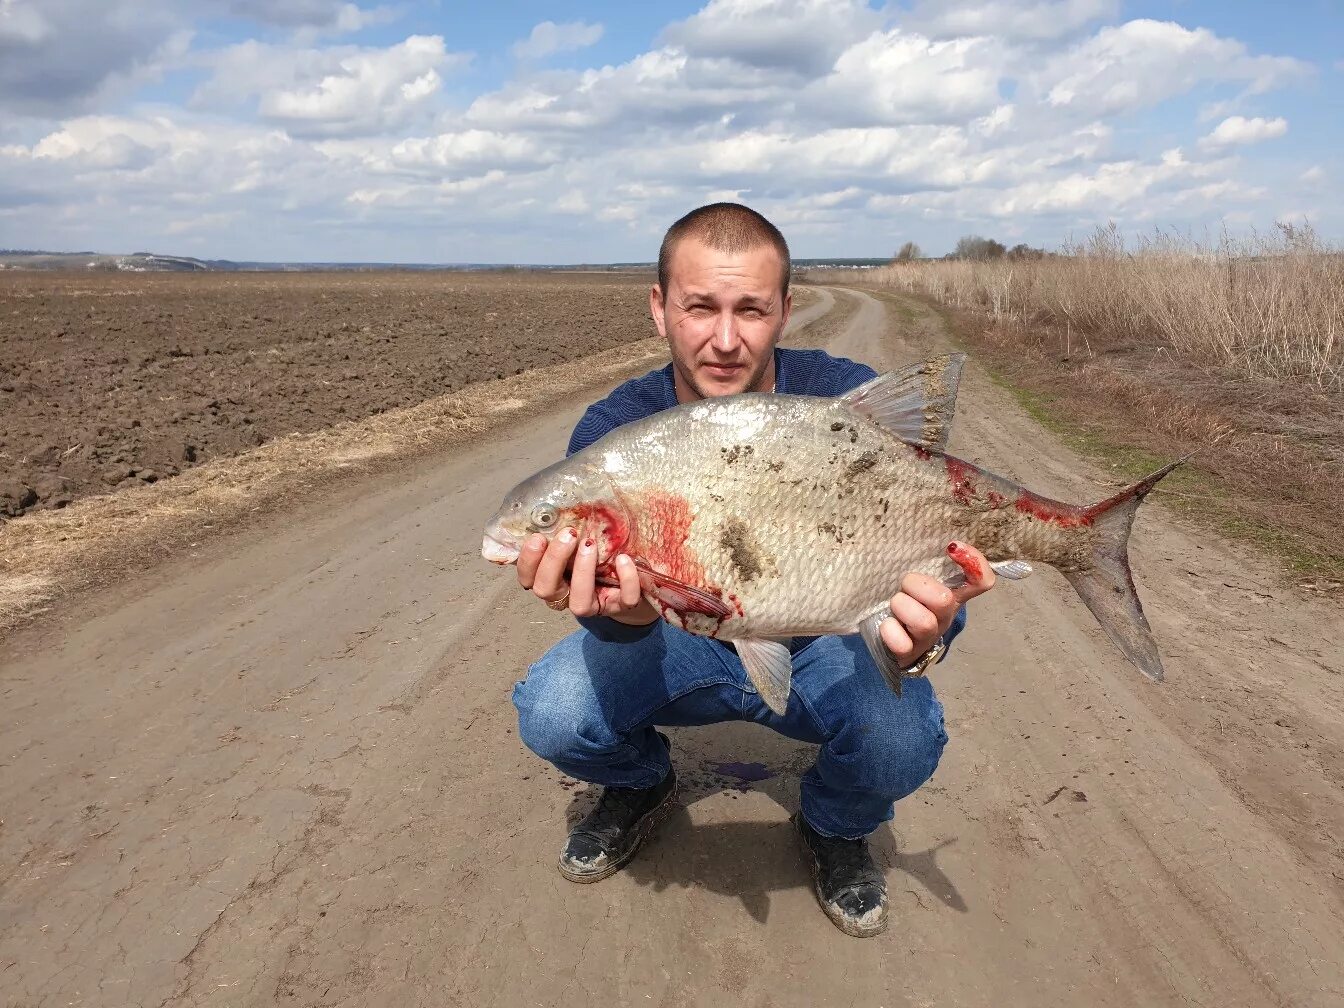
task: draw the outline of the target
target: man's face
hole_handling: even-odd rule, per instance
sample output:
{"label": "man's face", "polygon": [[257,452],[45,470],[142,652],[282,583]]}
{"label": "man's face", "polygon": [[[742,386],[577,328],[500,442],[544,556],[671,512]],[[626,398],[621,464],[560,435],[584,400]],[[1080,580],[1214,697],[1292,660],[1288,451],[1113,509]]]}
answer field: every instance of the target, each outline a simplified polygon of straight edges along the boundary
{"label": "man's face", "polygon": [[792,297],[781,295],[782,260],[774,248],[767,244],[735,254],[718,251],[688,236],[674,246],[668,272],[668,291],[662,291],[656,283],[651,291],[651,311],[660,335],[669,341],[678,401],[682,402],[749,391],[770,392],[775,380],[773,350],[790,314]]}

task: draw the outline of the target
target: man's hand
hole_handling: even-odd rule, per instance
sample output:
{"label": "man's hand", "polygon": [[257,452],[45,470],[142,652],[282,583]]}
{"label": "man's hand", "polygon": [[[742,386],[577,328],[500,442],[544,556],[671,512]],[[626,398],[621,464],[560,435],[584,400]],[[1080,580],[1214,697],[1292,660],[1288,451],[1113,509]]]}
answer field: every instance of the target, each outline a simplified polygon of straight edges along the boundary
{"label": "man's hand", "polygon": [[885,619],[878,628],[883,642],[902,668],[912,665],[932,647],[948,630],[959,608],[964,602],[989,590],[994,586],[996,576],[983,554],[968,544],[954,542],[948,546],[949,555],[965,572],[966,584],[952,590],[926,574],[908,573],[901,583],[901,590],[889,601],[893,619]]}
{"label": "man's hand", "polygon": [[533,534],[523,542],[517,564],[517,575],[520,584],[558,612],[567,608],[576,616],[584,617],[602,615],[630,625],[646,625],[658,619],[658,613],[642,597],[637,570],[632,559],[623,554],[617,556],[612,564],[618,587],[596,585],[597,548],[593,538],[580,539],[578,531],[566,527],[550,542],[542,534]]}

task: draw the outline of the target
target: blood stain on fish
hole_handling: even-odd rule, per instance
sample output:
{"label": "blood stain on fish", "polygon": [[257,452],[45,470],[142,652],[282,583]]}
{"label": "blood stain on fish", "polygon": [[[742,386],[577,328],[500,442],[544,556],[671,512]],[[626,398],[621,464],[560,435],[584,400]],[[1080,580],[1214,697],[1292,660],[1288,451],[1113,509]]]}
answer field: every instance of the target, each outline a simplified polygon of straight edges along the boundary
{"label": "blood stain on fish", "polygon": [[944,461],[953,496],[956,501],[965,506],[971,506],[975,492],[975,470],[973,466],[951,456],[945,456]]}

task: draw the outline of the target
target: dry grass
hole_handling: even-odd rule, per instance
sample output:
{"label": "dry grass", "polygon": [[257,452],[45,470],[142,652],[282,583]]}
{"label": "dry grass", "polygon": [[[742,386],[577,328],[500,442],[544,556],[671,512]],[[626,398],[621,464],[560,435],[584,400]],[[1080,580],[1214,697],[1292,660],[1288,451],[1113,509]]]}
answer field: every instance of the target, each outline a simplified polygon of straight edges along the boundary
{"label": "dry grass", "polygon": [[1032,328],[1061,329],[1067,353],[1075,347],[1102,350],[1128,346],[1159,346],[1188,366],[1202,371],[1258,379],[1294,380],[1325,391],[1344,391],[1344,256],[1320,243],[1310,229],[1280,228],[1274,236],[1203,244],[1159,233],[1127,249],[1115,228],[1101,229],[1086,243],[1066,250],[1070,254],[1033,260],[899,262],[869,272],[863,281],[929,297],[951,307],[983,313],[997,322]]}
{"label": "dry grass", "polygon": [[35,512],[0,525],[0,633],[41,611],[63,594],[140,569],[208,535],[288,501],[313,488],[354,471],[367,471],[389,462],[460,443],[529,410],[546,408],[561,396],[612,383],[666,360],[666,343],[649,338],[579,360],[485,382],[413,406],[315,432],[279,438],[249,452],[198,466],[171,480],[78,501],[65,509]]}
{"label": "dry grass", "polygon": [[[1344,590],[1344,432],[1344,396],[1298,383],[1208,373],[1180,361],[1160,346],[1090,349],[1077,340],[1067,352],[1064,333],[987,320],[978,312],[941,308],[952,335],[1012,393],[1030,414],[1080,452],[1111,468],[1119,485],[1138,479],[1175,457],[1197,451],[1196,457],[1161,485],[1156,495],[1172,508],[1228,535],[1255,543],[1282,561],[1298,586],[1313,593],[1335,595]],[[890,300],[907,296],[885,292]]]}
{"label": "dry grass", "polygon": [[1335,593],[1344,581],[1344,388],[1344,256],[1322,245],[1310,230],[1280,228],[1274,236],[1200,244],[1160,233],[1127,250],[1112,227],[1062,255],[1035,259],[897,263],[865,273],[860,282],[891,293],[904,292],[943,307],[960,338],[975,350],[1033,414],[1085,451],[1132,477],[1176,455],[1198,450],[1198,458],[1162,490],[1171,503],[1224,531],[1265,546],[1285,562],[1303,586]]}

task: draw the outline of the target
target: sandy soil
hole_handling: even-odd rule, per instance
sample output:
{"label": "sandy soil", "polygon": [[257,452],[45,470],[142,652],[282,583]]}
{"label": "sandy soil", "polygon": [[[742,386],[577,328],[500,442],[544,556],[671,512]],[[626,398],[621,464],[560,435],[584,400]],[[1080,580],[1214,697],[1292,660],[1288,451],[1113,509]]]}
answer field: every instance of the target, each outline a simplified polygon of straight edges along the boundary
{"label": "sandy soil", "polygon": [[0,517],[64,506],[75,499],[172,477],[207,460],[228,457],[289,433],[313,431],[419,402],[479,381],[555,364],[646,336],[648,274],[395,272],[139,274],[5,271],[0,278]]}
{"label": "sandy soil", "polygon": [[[672,732],[684,803],[627,871],[593,887],[571,886],[552,867],[567,821],[592,801],[587,787],[562,778],[520,747],[508,691],[530,660],[572,624],[526,597],[478,556],[480,521],[516,479],[558,456],[583,402],[572,398],[500,435],[362,486],[347,486],[302,516],[282,515],[13,637],[0,649],[0,990],[12,1005],[847,1005],[1338,1005],[1344,996],[1344,662],[1340,608],[1291,595],[1258,558],[1179,526],[1155,504],[1135,526],[1135,571],[1170,677],[1162,687],[1145,682],[1118,656],[1063,580],[1049,571],[976,600],[969,629],[935,674],[952,738],[939,771],[873,839],[892,890],[892,930],[871,942],[845,938],[817,910],[788,820],[811,749],[744,724]],[[1103,496],[1108,480],[1035,426],[973,367],[963,388],[955,449],[1038,490],[1075,500]],[[864,294],[831,347],[879,366],[944,350],[937,323],[918,309],[900,323]]]}

